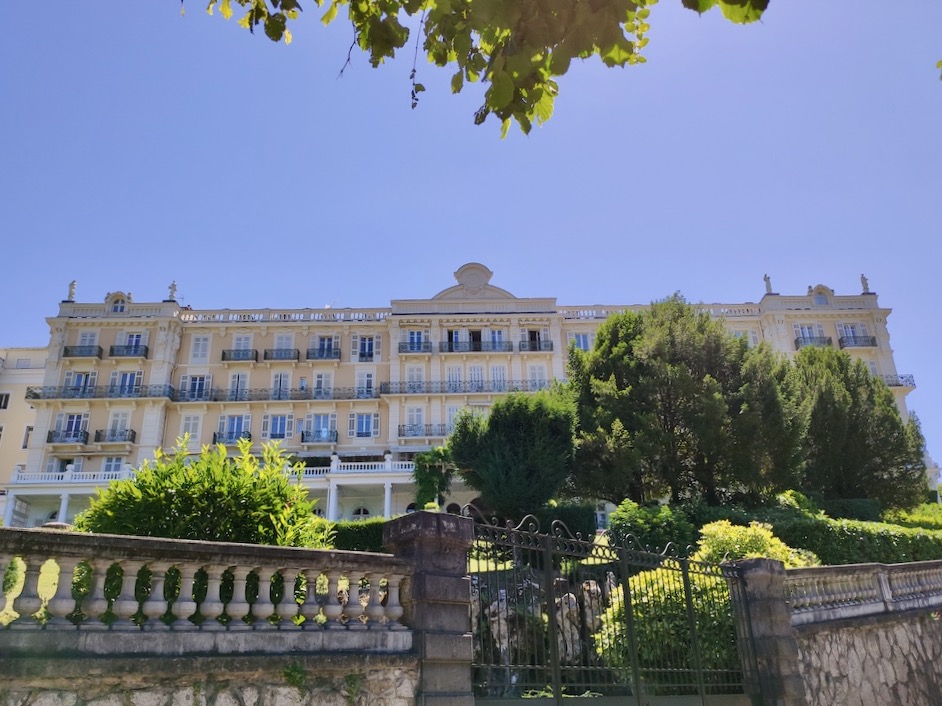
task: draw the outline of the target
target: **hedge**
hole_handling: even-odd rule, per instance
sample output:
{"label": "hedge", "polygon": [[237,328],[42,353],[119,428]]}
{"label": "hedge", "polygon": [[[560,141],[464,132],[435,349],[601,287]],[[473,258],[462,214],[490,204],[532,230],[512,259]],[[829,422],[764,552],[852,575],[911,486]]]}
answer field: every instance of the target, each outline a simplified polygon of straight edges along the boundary
{"label": "hedge", "polygon": [[387,519],[380,517],[362,520],[342,521],[334,522],[334,549],[355,551],[378,552],[386,552],[383,543],[383,525]]}

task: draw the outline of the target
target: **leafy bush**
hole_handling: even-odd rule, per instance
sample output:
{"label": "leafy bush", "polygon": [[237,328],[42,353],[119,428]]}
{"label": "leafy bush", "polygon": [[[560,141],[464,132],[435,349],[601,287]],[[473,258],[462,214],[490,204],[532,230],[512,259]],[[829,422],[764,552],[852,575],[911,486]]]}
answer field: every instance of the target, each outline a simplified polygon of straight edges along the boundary
{"label": "leafy bush", "polygon": [[383,526],[386,520],[381,517],[362,520],[340,521],[333,524],[334,538],[333,545],[335,549],[355,551],[384,552],[383,539]]}
{"label": "leafy bush", "polygon": [[816,503],[804,494],[796,490],[788,490],[776,496],[776,500],[779,507],[795,509],[804,512],[814,514],[820,513],[820,509]]}
{"label": "leafy bush", "polygon": [[698,528],[715,521],[728,520],[733,524],[747,526],[754,518],[754,514],[740,507],[729,505],[711,506],[699,499],[683,503],[679,506],[694,527]]}
{"label": "leafy bush", "polygon": [[331,524],[313,515],[314,501],[308,498],[307,490],[293,477],[285,452],[275,444],[262,445],[261,460],[251,454],[251,442],[243,439],[239,444],[239,457],[229,458],[224,446],[205,447],[197,458],[189,458],[184,440],[169,455],[158,448],[153,461],[146,461],[131,479],[113,482],[93,498],[90,508],[76,518],[75,529],[91,532],[288,546],[330,547]]}
{"label": "leafy bush", "polygon": [[609,532],[615,544],[625,545],[629,534],[634,536],[642,546],[653,551],[662,551],[671,542],[682,551],[696,540],[696,529],[682,510],[672,509],[669,505],[649,506],[641,506],[630,500],[624,500],[609,517]]}
{"label": "leafy bush", "polygon": [[876,522],[881,521],[881,507],[879,501],[872,499],[863,498],[859,499],[834,499],[826,500],[823,505],[824,512],[832,518],[842,518]]}
{"label": "leafy bush", "polygon": [[551,504],[534,513],[538,520],[542,532],[550,532],[553,522],[557,520],[564,524],[573,535],[581,535],[583,539],[591,541],[596,532],[596,518],[594,506],[581,504],[563,504],[555,505]]}
{"label": "leafy bush", "polygon": [[728,520],[721,520],[704,526],[701,530],[701,539],[696,553],[693,558],[699,561],[716,564],[726,560],[731,561],[750,558],[763,557],[781,561],[788,568],[820,565],[820,560],[813,553],[803,549],[792,548],[780,539],[774,536],[770,525],[752,521],[748,527],[733,525]]}
{"label": "leafy bush", "polygon": [[933,502],[920,505],[910,510],[891,510],[884,513],[882,519],[886,522],[907,527],[916,527],[935,530],[942,530],[942,505]]}

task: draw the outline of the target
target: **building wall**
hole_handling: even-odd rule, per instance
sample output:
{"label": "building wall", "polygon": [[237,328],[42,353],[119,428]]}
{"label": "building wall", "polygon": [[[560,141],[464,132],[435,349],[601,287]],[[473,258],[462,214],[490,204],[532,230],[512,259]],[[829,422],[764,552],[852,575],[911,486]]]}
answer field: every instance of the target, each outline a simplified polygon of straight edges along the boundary
{"label": "building wall", "polygon": [[[537,390],[564,376],[567,346],[591,347],[597,327],[613,312],[643,309],[641,305],[559,306],[554,298],[519,298],[489,283],[492,274],[485,266],[470,262],[455,273],[457,284],[427,299],[401,299],[373,309],[231,310],[193,310],[172,300],[137,304],[124,292],[107,293],[103,304],[62,302],[57,316],[47,319],[52,331],[42,390],[27,400],[35,409],[24,478],[11,479],[12,466],[25,461],[0,457],[0,482],[32,504],[29,521],[35,524],[58,514],[68,521],[97,487],[118,469],[135,466],[189,431],[191,451],[219,440],[234,448],[237,437],[250,434],[254,448],[277,437],[287,450],[313,466],[334,463],[402,461],[443,442],[457,413],[465,407],[485,411],[507,390]],[[911,376],[898,376],[885,322],[891,310],[880,307],[864,281],[861,295],[839,296],[822,284],[797,297],[767,292],[758,303],[702,305],[753,346],[765,340],[776,350],[791,355],[804,344],[842,347],[889,381],[901,411],[906,415],[905,396],[914,386]],[[411,468],[383,469],[383,473],[335,465],[328,474],[311,473],[307,484],[325,507],[344,517],[363,507],[372,514],[405,512],[411,495]],[[24,389],[12,393],[22,408]],[[456,502],[470,499],[470,494],[456,494]],[[16,435],[27,422],[18,417]]]}

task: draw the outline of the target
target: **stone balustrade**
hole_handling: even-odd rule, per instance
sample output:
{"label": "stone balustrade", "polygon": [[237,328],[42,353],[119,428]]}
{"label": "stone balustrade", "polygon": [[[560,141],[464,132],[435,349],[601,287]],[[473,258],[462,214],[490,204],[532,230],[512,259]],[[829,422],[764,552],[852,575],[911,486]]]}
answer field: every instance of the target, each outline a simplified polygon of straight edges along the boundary
{"label": "stone balustrade", "polygon": [[889,564],[847,565],[788,570],[786,588],[791,611],[791,621],[793,626],[902,611],[917,608],[932,608],[942,606],[942,561]]}
{"label": "stone balustrade", "polygon": [[35,650],[37,631],[49,637],[45,650],[101,654],[156,653],[223,653],[285,651],[287,643],[277,635],[293,635],[290,651],[409,651],[412,633],[400,620],[403,615],[401,588],[413,573],[411,563],[390,555],[382,554],[73,533],[65,531],[0,528],[0,573],[15,562],[20,579],[4,600],[3,619],[8,629],[0,634],[0,646]]}

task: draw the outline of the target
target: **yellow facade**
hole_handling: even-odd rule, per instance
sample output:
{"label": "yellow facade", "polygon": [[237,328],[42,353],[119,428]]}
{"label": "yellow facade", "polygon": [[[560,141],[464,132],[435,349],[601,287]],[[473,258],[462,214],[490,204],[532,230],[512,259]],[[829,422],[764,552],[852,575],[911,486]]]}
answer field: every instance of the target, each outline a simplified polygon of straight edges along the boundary
{"label": "yellow facade", "polygon": [[[193,452],[204,444],[221,443],[234,448],[237,438],[251,438],[254,447],[275,438],[308,465],[303,480],[329,518],[401,514],[412,504],[412,455],[442,443],[459,411],[469,407],[485,411],[494,400],[512,390],[539,390],[564,377],[567,346],[591,347],[597,326],[611,313],[644,306],[559,306],[554,298],[519,298],[489,283],[492,273],[482,265],[469,262],[455,273],[457,284],[428,299],[393,299],[388,306],[368,309],[198,310],[178,305],[171,291],[167,301],[138,304],[123,292],[108,293],[102,305],[63,301],[57,316],[49,318],[51,338],[42,381],[16,392],[35,409],[26,459],[3,457],[0,480],[9,492],[4,521],[30,525],[58,517],[69,520],[108,479],[126,476],[134,466],[188,433]],[[915,387],[912,376],[897,374],[886,328],[887,314],[862,278],[862,294],[842,297],[822,285],[794,297],[767,291],[758,304],[703,305],[753,345],[766,340],[775,350],[791,353],[805,345],[836,346],[850,351],[890,384],[905,415],[905,395]],[[472,499],[467,491],[457,490],[452,499],[456,504]]]}

